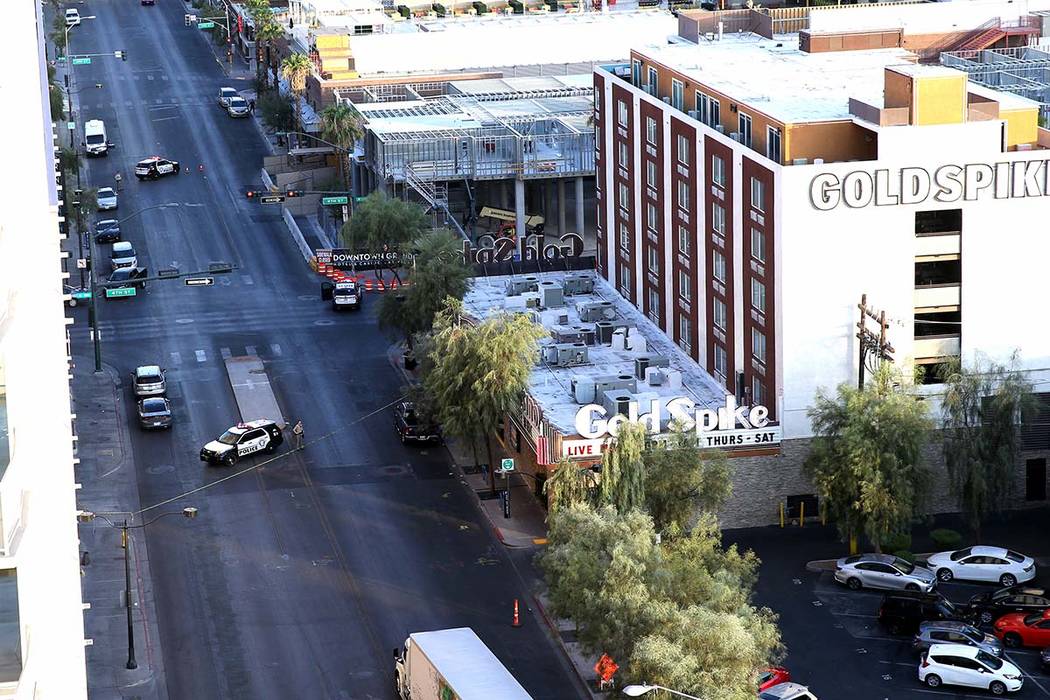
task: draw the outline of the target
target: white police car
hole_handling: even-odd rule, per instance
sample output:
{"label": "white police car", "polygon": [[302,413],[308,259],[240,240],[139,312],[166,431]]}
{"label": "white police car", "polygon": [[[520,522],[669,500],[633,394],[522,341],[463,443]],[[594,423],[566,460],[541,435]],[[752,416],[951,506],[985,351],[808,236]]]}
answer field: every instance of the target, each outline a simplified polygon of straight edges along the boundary
{"label": "white police car", "polygon": [[259,452],[273,453],[283,441],[282,429],[273,421],[264,419],[239,424],[230,428],[219,438],[206,444],[201,450],[200,459],[211,464],[233,465],[240,457]]}

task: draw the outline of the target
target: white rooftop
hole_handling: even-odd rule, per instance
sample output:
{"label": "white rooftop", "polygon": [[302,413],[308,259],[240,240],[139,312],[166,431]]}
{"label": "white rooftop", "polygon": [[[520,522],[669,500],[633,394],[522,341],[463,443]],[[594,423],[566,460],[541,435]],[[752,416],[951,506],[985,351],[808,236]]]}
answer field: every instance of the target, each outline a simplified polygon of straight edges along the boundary
{"label": "white rooftop", "polygon": [[666,41],[668,37],[677,34],[677,21],[669,12],[657,10],[635,12],[534,15],[459,18],[420,23],[399,23],[397,30],[389,33],[351,37],[350,46],[357,71],[362,75],[429,73],[486,68],[496,66],[521,66],[622,60],[629,57],[631,48],[641,43]]}
{"label": "white rooftop", "polygon": [[[614,325],[637,329],[645,340],[646,349],[642,351],[618,350],[607,344],[589,345],[587,364],[565,367],[538,364],[531,374],[528,391],[541,406],[545,419],[565,436],[575,434],[575,417],[580,407],[575,398],[572,387],[572,379],[610,375],[635,375],[635,359],[643,354],[663,356],[669,359],[669,369],[681,372],[681,387],[673,388],[668,383],[652,386],[638,379],[636,393],[645,393],[650,398],[663,400],[681,396],[689,397],[700,406],[714,409],[724,405],[727,392],[674,343],[668,336],[614,290],[607,281],[591,272],[570,274],[587,274],[594,279],[594,293],[564,297],[567,305],[539,311],[540,320],[548,330],[557,325],[580,326],[594,326],[579,319],[578,304],[599,301],[611,302],[615,312]],[[526,275],[475,278],[464,300],[465,310],[474,318],[481,319],[503,312],[525,312],[524,296],[507,296],[507,283],[512,280],[522,280]],[[551,272],[532,275],[542,281],[563,282],[567,272]],[[563,325],[558,318],[561,313],[568,317]],[[602,399],[599,395],[593,403],[601,404]]]}
{"label": "white rooftop", "polygon": [[384,12],[382,3],[377,0],[300,0],[303,10],[306,14],[325,15],[365,14],[371,12]]}

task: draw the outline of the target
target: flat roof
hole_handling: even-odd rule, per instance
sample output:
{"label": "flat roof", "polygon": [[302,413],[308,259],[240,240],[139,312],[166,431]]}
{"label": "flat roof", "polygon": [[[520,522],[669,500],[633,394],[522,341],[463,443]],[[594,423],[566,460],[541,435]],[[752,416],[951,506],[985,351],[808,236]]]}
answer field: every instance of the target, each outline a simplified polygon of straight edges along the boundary
{"label": "flat roof", "polygon": [[520,66],[622,60],[630,56],[630,49],[639,43],[664,41],[677,33],[677,19],[664,9],[632,12],[534,15],[457,18],[416,23],[399,23],[394,32],[350,37],[350,46],[356,69],[360,75],[435,73],[500,66]]}
{"label": "flat roof", "polygon": [[[594,293],[565,296],[565,305],[538,312],[539,319],[548,330],[560,325],[593,327],[593,323],[580,321],[579,305],[591,302],[611,302],[614,312],[613,325],[637,329],[645,340],[645,351],[619,350],[608,344],[588,345],[588,361],[584,364],[568,367],[539,364],[530,373],[528,392],[540,406],[547,421],[564,435],[576,435],[575,418],[580,406],[573,392],[572,381],[606,376],[635,375],[635,359],[642,355],[655,355],[667,358],[670,369],[681,372],[681,387],[674,387],[667,382],[654,386],[637,379],[637,394],[644,394],[646,398],[664,400],[683,396],[691,398],[700,406],[715,409],[724,405],[728,392],[685,353],[660,329],[624,298],[603,278],[591,272],[550,272],[531,275],[541,281],[562,283],[567,275],[587,275],[594,280]],[[526,275],[476,277],[464,300],[465,312],[479,320],[504,312],[526,312],[525,299],[522,295],[507,296],[507,284],[512,280],[522,280]],[[602,396],[596,396],[593,402],[602,404]]]}
{"label": "flat roof", "polygon": [[[906,49],[897,48],[815,53],[806,53],[800,49],[798,35],[786,35],[770,40],[754,34],[727,34],[720,40],[689,44],[636,45],[636,51],[778,121],[788,124],[850,119],[849,98],[857,98],[869,104],[883,104],[884,68],[891,66],[904,66],[915,63],[915,55]],[[728,111],[723,105],[723,121]]]}

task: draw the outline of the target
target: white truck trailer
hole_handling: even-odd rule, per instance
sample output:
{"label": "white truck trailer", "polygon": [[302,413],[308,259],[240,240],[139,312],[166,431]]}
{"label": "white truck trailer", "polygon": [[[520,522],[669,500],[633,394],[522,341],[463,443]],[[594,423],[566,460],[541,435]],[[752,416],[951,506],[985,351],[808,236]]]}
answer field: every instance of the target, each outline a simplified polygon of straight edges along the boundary
{"label": "white truck trailer", "polygon": [[403,650],[394,650],[397,689],[401,700],[532,700],[532,698],[474,632],[471,628],[451,629],[414,633],[406,639]]}

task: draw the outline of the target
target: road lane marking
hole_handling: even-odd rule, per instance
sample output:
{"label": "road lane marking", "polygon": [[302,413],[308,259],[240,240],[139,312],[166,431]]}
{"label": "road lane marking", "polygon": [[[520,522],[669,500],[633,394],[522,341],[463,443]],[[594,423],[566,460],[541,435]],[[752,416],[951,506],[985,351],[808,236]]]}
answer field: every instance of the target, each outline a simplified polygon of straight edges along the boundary
{"label": "road lane marking", "polygon": [[180,353],[176,351],[172,351],[170,354],[172,360],[172,364],[177,365],[181,363],[181,357]]}
{"label": "road lane marking", "polygon": [[257,351],[256,346],[252,345],[246,345],[245,349],[247,355],[252,356],[256,355]]}
{"label": "road lane marking", "polygon": [[147,80],[152,81],[154,80],[154,76],[152,75],[147,75]]}
{"label": "road lane marking", "polygon": [[278,356],[282,356],[282,350],[279,344],[271,344],[270,348],[274,355]]}
{"label": "road lane marking", "polygon": [[252,285],[255,283],[250,275],[245,274],[240,276],[242,280],[245,285]]}
{"label": "road lane marking", "polygon": [[232,355],[230,349],[226,347],[222,347],[220,350],[221,355],[223,359],[229,359]]}
{"label": "road lane marking", "polygon": [[172,120],[180,118],[181,117],[175,116],[169,116],[171,117],[167,117],[157,118],[151,119],[152,122],[157,122],[161,121]]}
{"label": "road lane marking", "polygon": [[199,349],[195,351],[196,358],[199,363],[202,363],[206,361],[206,355],[204,350]]}

